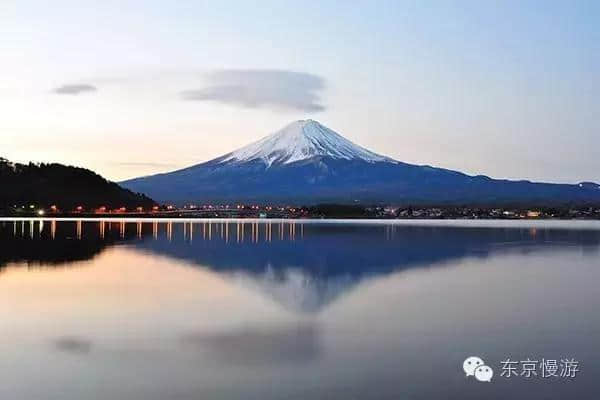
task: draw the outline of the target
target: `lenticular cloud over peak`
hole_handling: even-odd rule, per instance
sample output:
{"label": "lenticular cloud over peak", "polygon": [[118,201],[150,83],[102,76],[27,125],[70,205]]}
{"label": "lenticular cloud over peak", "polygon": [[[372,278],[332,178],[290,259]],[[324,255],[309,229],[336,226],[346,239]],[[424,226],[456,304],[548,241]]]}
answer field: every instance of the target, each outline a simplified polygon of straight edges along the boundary
{"label": "lenticular cloud over peak", "polygon": [[257,70],[221,70],[212,72],[208,76],[208,84],[204,87],[181,92],[181,96],[184,100],[197,101],[213,101],[244,108],[269,108],[277,110],[291,110],[307,112],[315,112],[324,111],[325,107],[320,102],[320,92],[325,86],[324,78],[309,73],[280,70]]}

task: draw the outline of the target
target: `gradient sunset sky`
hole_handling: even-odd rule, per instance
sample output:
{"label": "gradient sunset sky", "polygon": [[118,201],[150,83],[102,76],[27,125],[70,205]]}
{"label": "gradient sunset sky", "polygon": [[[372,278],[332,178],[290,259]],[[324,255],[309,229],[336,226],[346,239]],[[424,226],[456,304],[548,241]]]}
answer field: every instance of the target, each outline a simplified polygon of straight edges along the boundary
{"label": "gradient sunset sky", "polygon": [[160,1],[67,1],[1,0],[0,9],[0,156],[16,161],[52,161],[88,167],[114,180],[172,170],[214,158],[277,130],[293,120],[312,118],[371,150],[406,162],[432,165],[500,178],[518,178],[556,182],[600,181],[600,1]]}

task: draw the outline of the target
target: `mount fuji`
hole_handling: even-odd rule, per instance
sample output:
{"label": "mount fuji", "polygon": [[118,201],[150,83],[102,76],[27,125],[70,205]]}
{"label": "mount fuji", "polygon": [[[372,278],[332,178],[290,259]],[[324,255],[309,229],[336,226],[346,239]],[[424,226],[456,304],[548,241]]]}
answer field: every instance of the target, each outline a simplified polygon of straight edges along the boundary
{"label": "mount fuji", "polygon": [[599,203],[600,199],[600,186],[594,183],[564,184],[535,183],[528,181],[495,180],[485,176],[472,176],[446,169],[408,164],[377,154],[354,143],[314,120],[299,120],[258,141],[215,159],[177,171],[132,179],[120,183],[126,188],[165,202],[239,202],[309,204],[328,202],[349,203],[442,204],[492,205],[497,204],[531,204],[542,205]]}

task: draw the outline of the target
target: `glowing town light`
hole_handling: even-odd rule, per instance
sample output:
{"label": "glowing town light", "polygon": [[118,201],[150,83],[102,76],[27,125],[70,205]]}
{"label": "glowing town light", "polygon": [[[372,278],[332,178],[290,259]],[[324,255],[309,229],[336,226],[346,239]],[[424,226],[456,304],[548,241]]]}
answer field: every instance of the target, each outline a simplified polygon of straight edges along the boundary
{"label": "glowing town light", "polygon": [[39,216],[43,216],[45,214],[44,210],[41,210],[41,209],[37,211],[37,213]]}

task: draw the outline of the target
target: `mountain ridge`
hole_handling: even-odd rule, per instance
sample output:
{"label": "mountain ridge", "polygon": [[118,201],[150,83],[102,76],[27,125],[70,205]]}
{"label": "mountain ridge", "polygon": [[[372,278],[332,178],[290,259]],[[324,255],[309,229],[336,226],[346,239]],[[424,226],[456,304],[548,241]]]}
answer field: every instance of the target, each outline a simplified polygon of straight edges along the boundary
{"label": "mountain ridge", "polygon": [[353,143],[336,132],[312,120],[298,120],[280,130],[255,142],[217,158],[176,171],[128,180],[121,183],[126,188],[148,194],[156,199],[178,203],[187,202],[239,202],[309,204],[327,202],[350,203],[379,203],[444,205],[451,204],[485,205],[530,203],[543,205],[600,203],[600,185],[587,182],[574,185],[495,179],[482,175],[473,176],[457,171],[425,165],[408,164],[373,152]]}

